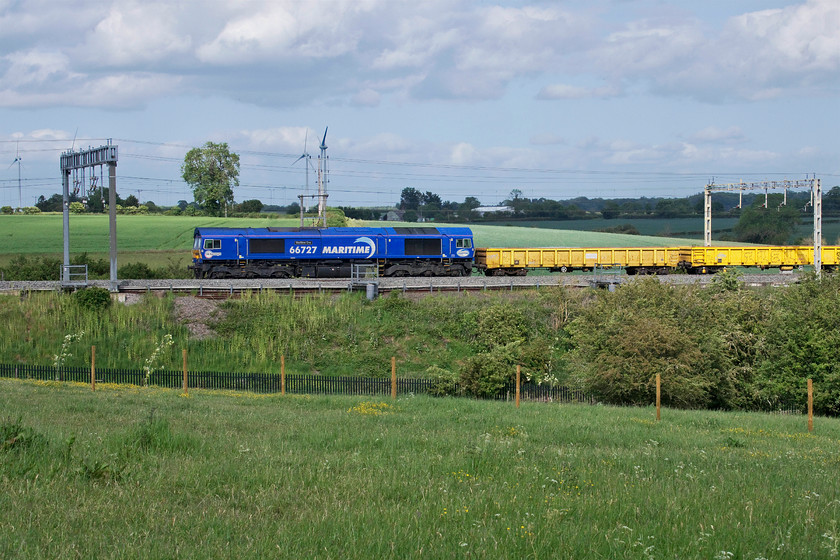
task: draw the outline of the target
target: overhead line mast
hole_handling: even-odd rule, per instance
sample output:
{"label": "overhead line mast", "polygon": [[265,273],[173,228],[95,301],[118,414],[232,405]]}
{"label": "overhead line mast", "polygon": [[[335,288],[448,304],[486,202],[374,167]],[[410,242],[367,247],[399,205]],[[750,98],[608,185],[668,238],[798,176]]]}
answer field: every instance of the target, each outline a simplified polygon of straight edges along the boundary
{"label": "overhead line mast", "polygon": [[[814,254],[813,261],[816,274],[820,276],[822,261],[822,196],[820,180],[815,177],[809,179],[792,181],[788,180],[780,181],[744,182],[716,185],[713,180],[705,186],[704,195],[704,246],[711,247],[711,193],[722,191],[739,191],[739,196],[745,190],[762,190],[766,193],[770,190],[777,190],[784,189],[786,202],[787,189],[798,189],[807,188],[811,190],[811,203],[814,215],[813,248]],[[765,209],[767,204],[765,197]]]}

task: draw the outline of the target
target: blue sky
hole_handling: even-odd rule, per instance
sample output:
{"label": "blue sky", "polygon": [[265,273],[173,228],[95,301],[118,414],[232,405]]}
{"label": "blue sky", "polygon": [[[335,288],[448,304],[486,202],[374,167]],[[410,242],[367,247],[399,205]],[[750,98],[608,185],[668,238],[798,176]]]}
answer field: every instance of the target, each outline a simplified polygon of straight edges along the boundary
{"label": "blue sky", "polygon": [[[59,154],[67,149],[102,145],[109,137],[118,145],[117,192],[167,205],[193,196],[179,177],[185,151],[206,141],[225,142],[241,156],[240,188],[235,189],[236,201],[257,198],[268,204],[289,204],[307,189],[303,162],[293,163],[306,149],[317,167],[317,146],[327,126],[330,205],[393,205],[404,187],[429,190],[457,203],[472,195],[486,205],[500,204],[514,188],[534,198],[685,196],[701,192],[707,182],[819,177],[825,189],[840,183],[840,3],[835,0],[662,2],[654,0],[565,2],[339,0],[287,1],[112,1],[0,0],[0,205],[18,206],[18,166],[12,164],[19,149],[23,205],[60,191]],[[315,172],[310,173],[309,192],[315,192]]]}

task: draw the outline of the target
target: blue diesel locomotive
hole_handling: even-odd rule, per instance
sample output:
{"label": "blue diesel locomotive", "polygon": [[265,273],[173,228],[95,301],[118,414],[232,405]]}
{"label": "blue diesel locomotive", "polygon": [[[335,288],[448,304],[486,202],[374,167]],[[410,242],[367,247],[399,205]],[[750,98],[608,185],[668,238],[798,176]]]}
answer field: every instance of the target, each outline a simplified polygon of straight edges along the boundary
{"label": "blue diesel locomotive", "polygon": [[197,278],[350,278],[353,264],[377,265],[380,276],[392,277],[409,276],[466,276],[472,273],[474,257],[473,237],[470,229],[465,227],[346,227],[324,228],[198,228],[194,231],[193,262],[191,268]]}

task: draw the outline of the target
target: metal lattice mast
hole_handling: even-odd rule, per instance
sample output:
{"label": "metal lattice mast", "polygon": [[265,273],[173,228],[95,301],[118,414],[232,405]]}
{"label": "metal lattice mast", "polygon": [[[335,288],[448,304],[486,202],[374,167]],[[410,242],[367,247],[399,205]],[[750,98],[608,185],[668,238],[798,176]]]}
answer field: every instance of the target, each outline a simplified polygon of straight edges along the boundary
{"label": "metal lattice mast", "polygon": [[815,271],[818,276],[821,274],[822,254],[822,218],[821,214],[822,210],[822,197],[820,180],[815,177],[811,180],[812,196],[812,203],[814,215],[814,265]]}
{"label": "metal lattice mast", "polygon": [[72,149],[60,155],[60,165],[62,176],[63,213],[63,264],[62,283],[69,284],[69,232],[70,178],[71,172],[108,164],[109,172],[109,202],[110,288],[112,292],[117,290],[116,204],[116,168],[118,157],[118,147],[109,140],[108,145],[77,152]]}
{"label": "metal lattice mast", "polygon": [[792,181],[788,180],[780,181],[769,181],[745,183],[745,182],[717,185],[712,182],[706,185],[704,192],[704,205],[705,209],[704,224],[704,246],[711,246],[711,192],[728,191],[738,191],[742,194],[744,190],[765,190],[765,194],[768,190],[784,190],[786,195],[787,189],[811,189],[811,202],[814,214],[813,249],[814,253],[813,258],[815,272],[819,275],[821,271],[822,255],[822,196],[820,180],[815,177],[810,179]]}

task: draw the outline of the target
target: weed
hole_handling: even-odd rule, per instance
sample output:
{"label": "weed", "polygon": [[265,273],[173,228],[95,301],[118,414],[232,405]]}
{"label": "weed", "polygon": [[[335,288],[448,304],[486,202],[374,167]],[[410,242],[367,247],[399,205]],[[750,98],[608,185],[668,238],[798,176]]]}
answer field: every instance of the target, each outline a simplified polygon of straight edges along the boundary
{"label": "weed", "polygon": [[17,420],[4,419],[0,425],[0,452],[24,449],[29,448],[44,443],[44,437],[33,430],[23,425],[19,417]]}

